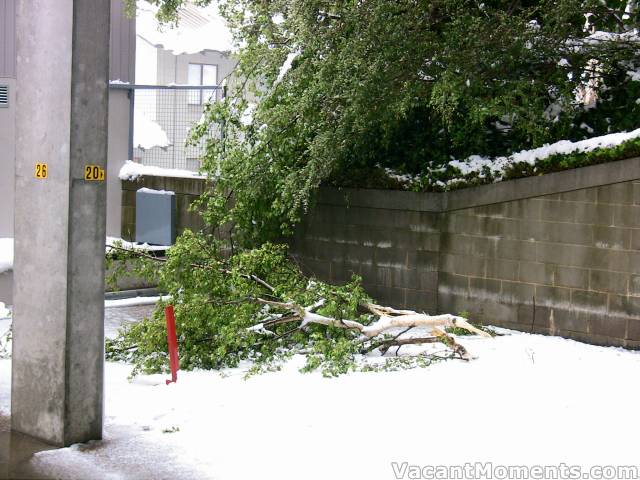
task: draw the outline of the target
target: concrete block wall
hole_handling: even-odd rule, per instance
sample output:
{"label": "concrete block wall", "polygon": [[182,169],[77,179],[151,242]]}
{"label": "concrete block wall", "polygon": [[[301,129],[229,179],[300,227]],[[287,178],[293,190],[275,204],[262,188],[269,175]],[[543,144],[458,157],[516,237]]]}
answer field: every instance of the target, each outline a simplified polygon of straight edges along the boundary
{"label": "concrete block wall", "polygon": [[640,158],[440,194],[429,194],[368,190],[322,190],[315,207],[297,233],[292,243],[292,251],[305,270],[324,280],[343,283],[354,273],[361,275],[366,289],[376,299],[391,306],[412,308],[429,312],[468,312],[473,320],[522,330],[563,336],[598,344],[640,347]]}
{"label": "concrete block wall", "polygon": [[564,336],[602,344],[640,346],[640,243],[633,242],[640,234],[640,181],[620,183],[447,212],[442,224],[438,294],[439,311],[469,311],[477,319],[487,323],[495,323],[514,328]]}
{"label": "concrete block wall", "polygon": [[192,202],[197,199],[199,195],[203,193],[206,186],[205,180],[197,178],[191,179],[187,178],[144,176],[134,180],[122,181],[122,238],[131,241],[135,241],[136,191],[142,187],[157,190],[173,191],[176,195],[176,227],[178,235],[188,228],[195,231],[203,228],[204,224],[200,216],[188,210]]}
{"label": "concrete block wall", "polygon": [[[439,212],[360,206],[347,207],[341,204],[341,193],[334,190],[323,190],[317,206],[306,219],[294,238],[292,250],[306,272],[328,281],[343,283],[349,280],[354,273],[362,276],[367,292],[381,302],[400,307],[411,306],[429,311],[436,310],[438,275],[438,254],[440,246]],[[357,191],[351,194],[364,194],[373,197],[385,196],[387,192]]]}

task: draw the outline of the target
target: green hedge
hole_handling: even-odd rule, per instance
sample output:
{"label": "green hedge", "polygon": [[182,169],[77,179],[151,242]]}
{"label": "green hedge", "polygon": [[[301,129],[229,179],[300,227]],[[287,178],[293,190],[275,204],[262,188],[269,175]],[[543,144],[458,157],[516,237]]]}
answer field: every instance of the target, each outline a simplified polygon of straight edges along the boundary
{"label": "green hedge", "polygon": [[333,186],[356,188],[370,188],[390,190],[405,190],[429,192],[447,191],[494,183],[500,181],[535,176],[582,167],[616,161],[640,156],[640,138],[635,138],[614,147],[600,148],[587,152],[577,152],[569,154],[557,154],[538,160],[533,165],[525,162],[516,163],[508,166],[500,178],[487,167],[481,172],[474,172],[464,176],[457,168],[450,166],[415,177],[411,182],[403,182],[391,177],[381,168],[354,171],[334,177],[329,184]]}

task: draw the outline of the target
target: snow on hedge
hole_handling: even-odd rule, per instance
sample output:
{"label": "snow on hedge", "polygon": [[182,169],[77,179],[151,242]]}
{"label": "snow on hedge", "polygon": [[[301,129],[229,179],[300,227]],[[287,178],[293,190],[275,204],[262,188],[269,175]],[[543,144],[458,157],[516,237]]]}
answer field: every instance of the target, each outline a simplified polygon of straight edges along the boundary
{"label": "snow on hedge", "polygon": [[[489,169],[496,178],[500,179],[505,170],[512,165],[520,163],[535,165],[536,162],[558,154],[562,155],[592,151],[601,148],[608,148],[620,145],[626,141],[640,137],[640,128],[629,132],[614,133],[575,142],[563,140],[531,150],[523,150],[512,155],[493,158],[476,155],[471,156],[464,160],[452,160],[449,165],[456,168],[465,176],[476,172],[480,177],[484,176],[482,170]],[[449,183],[460,181],[462,179],[451,179]]]}
{"label": "snow on hedge", "polygon": [[12,270],[13,266],[14,250],[14,243],[13,238],[0,238],[0,274],[6,271]]}
{"label": "snow on hedge", "polygon": [[206,176],[189,170],[179,169],[171,169],[153,166],[144,165],[133,161],[127,160],[120,170],[119,177],[122,180],[134,180],[143,176],[154,176],[180,178],[206,178]]}
{"label": "snow on hedge", "polygon": [[164,148],[169,146],[170,144],[167,134],[161,126],[156,121],[149,119],[141,110],[136,110],[134,117],[134,147],[148,150],[154,147]]}

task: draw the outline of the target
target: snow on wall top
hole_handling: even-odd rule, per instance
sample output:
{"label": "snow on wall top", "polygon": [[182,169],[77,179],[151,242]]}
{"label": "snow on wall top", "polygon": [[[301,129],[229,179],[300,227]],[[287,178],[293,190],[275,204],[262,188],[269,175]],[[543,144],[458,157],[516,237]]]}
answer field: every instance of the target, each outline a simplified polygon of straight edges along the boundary
{"label": "snow on wall top", "polygon": [[143,165],[129,160],[127,160],[119,172],[119,178],[122,180],[134,180],[142,176],[154,176],[180,178],[206,178],[206,176],[193,171],[178,169],[171,169],[159,167]]}
{"label": "snow on wall top", "polygon": [[[14,252],[14,238],[0,238],[0,274],[13,270]],[[150,251],[148,250],[166,250],[168,247],[158,246],[152,246],[145,244],[137,244],[125,241],[119,238],[113,237],[106,237],[106,252],[109,252],[109,247],[117,242],[119,243],[121,247],[125,248]]]}
{"label": "snow on wall top", "polygon": [[158,8],[148,5],[138,9],[136,23],[137,35],[156,47],[160,46],[176,55],[197,53],[207,50],[214,50],[224,52],[233,50],[233,39],[224,19],[219,15],[217,6],[213,4],[207,7],[197,7],[191,4],[186,4],[180,12],[178,26],[173,28],[168,25],[160,26],[155,16]]}
{"label": "snow on wall top", "polygon": [[492,158],[474,155],[462,160],[454,160],[448,163],[459,170],[464,176],[473,172],[481,174],[484,168],[488,168],[495,174],[499,176],[511,165],[523,162],[533,165],[538,161],[557,154],[567,154],[579,152],[588,152],[600,148],[607,148],[619,145],[628,140],[640,137],[640,128],[629,132],[619,132],[575,142],[563,140],[534,149],[521,151],[508,156]]}
{"label": "snow on wall top", "polygon": [[160,190],[156,190],[144,187],[137,190],[137,192],[152,194],[161,195],[171,195],[171,196],[175,195],[175,192],[173,191]]}

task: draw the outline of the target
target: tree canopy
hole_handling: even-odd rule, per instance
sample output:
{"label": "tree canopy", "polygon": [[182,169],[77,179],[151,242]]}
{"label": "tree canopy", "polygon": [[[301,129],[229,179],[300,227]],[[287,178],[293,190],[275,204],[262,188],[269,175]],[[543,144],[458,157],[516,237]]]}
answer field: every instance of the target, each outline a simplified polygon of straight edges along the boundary
{"label": "tree canopy", "polygon": [[[230,211],[217,194],[205,204],[211,222],[233,221],[246,244],[287,233],[308,204],[314,190],[322,183],[367,186],[378,181],[376,174],[386,167],[402,173],[429,174],[425,189],[450,172],[449,160],[474,154],[501,155],[561,139],[575,139],[638,127],[640,93],[638,47],[638,13],[634,0],[496,0],[490,1],[444,0],[355,1],[351,0],[218,0],[218,8],[233,31],[238,47],[239,64],[226,101],[208,107],[208,122],[224,123],[225,136],[210,143],[203,168],[218,177],[218,193],[233,191],[234,203]],[[159,7],[158,18],[166,22],[176,21],[184,0],[147,0]],[[206,121],[196,129],[196,136],[206,133]],[[194,4],[207,5],[212,0],[196,0]]]}

